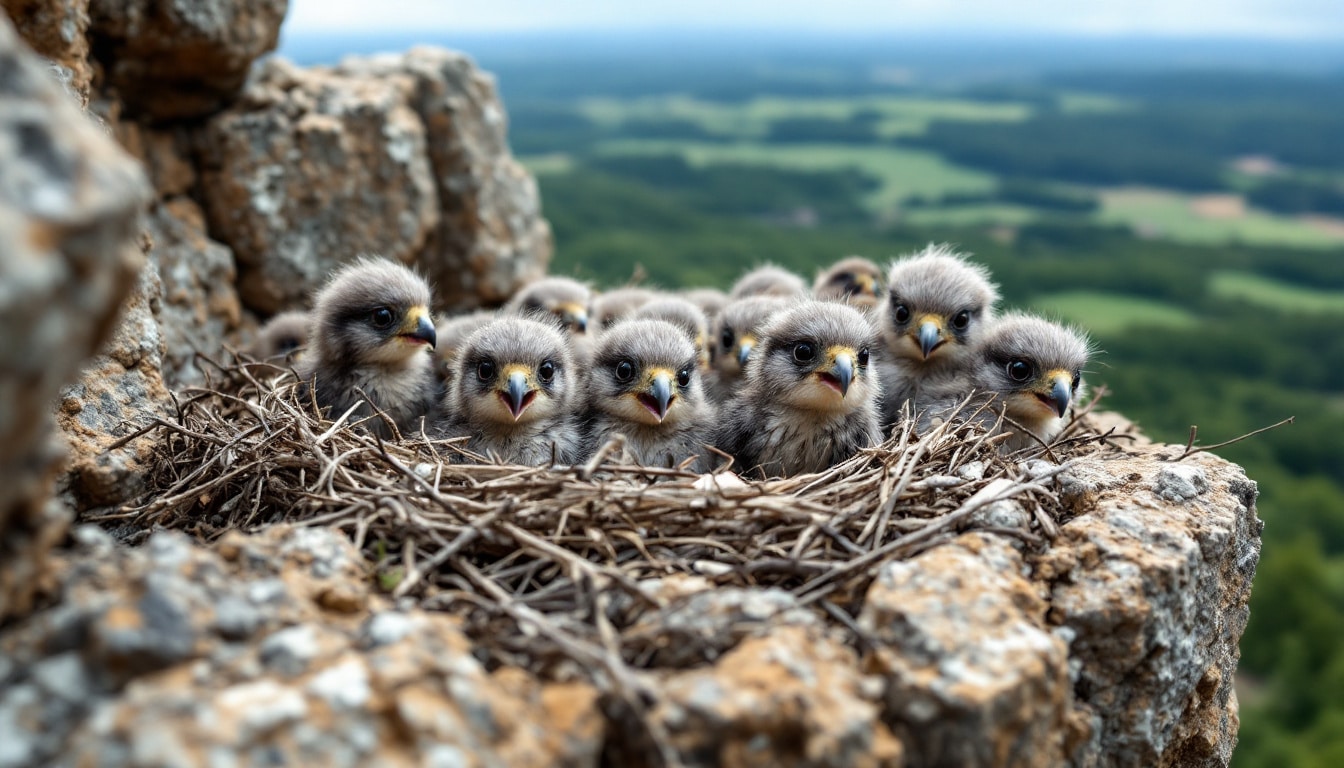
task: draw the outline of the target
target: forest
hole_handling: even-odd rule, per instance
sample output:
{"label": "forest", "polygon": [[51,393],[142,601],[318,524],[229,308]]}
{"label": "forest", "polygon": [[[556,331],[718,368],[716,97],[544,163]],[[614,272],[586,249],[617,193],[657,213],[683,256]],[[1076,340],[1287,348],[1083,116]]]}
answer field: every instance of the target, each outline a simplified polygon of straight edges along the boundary
{"label": "forest", "polygon": [[1344,141],[1344,64],[1277,49],[1257,58],[1223,50],[1226,66],[1190,66],[1183,57],[1148,51],[1138,66],[1129,51],[1062,47],[1052,56],[985,47],[959,59],[929,44],[896,54],[875,46],[764,49],[748,46],[701,55],[627,46],[594,54],[576,43],[509,52],[484,49],[480,61],[497,75],[509,116],[512,149],[537,175],[558,251],[551,270],[610,286],[636,281],[662,286],[726,285],[748,267],[771,261],[808,275],[850,253],[885,261],[933,242],[949,242],[991,267],[1009,306],[1031,308],[1086,327],[1102,351],[1086,375],[1094,390],[1104,388],[1104,407],[1123,411],[1154,438],[1184,444],[1196,424],[1201,444],[1222,442],[1294,416],[1296,422],[1218,450],[1259,482],[1264,541],[1238,680],[1242,734],[1234,766],[1344,766],[1344,438]]}

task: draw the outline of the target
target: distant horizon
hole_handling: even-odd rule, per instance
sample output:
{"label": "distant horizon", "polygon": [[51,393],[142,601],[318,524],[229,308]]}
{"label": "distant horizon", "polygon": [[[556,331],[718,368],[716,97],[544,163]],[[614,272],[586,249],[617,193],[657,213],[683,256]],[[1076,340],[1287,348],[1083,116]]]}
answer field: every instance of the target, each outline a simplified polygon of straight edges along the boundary
{"label": "distant horizon", "polygon": [[302,64],[333,63],[344,55],[404,50],[419,43],[454,48],[496,63],[529,59],[639,57],[667,59],[686,54],[732,58],[822,55],[865,56],[889,61],[940,60],[987,61],[1008,58],[1028,69],[1066,67],[1149,68],[1153,67],[1267,69],[1344,75],[1344,46],[1333,40],[1287,40],[1275,37],[1189,35],[1157,33],[1079,33],[1055,31],[961,30],[932,31],[742,30],[718,27],[542,29],[481,31],[441,28],[348,30],[291,28],[283,28],[278,54]]}
{"label": "distant horizon", "polygon": [[1025,0],[959,0],[955,4],[927,0],[834,0],[825,4],[795,0],[647,0],[638,4],[600,0],[573,0],[562,4],[547,0],[498,0],[489,4],[452,0],[290,0],[289,24],[297,31],[410,31],[433,30],[494,34],[518,32],[607,30],[622,33],[680,28],[761,32],[912,33],[970,32],[1087,35],[1165,35],[1189,38],[1210,37],[1248,39],[1344,41],[1344,14],[1337,0],[1223,0],[1212,7],[1202,0]]}

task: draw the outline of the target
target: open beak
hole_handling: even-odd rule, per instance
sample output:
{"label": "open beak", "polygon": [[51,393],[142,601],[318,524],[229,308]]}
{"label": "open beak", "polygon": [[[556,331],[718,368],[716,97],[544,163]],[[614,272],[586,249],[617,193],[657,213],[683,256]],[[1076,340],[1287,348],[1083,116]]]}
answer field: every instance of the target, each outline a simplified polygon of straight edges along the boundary
{"label": "open beak", "polygon": [[559,306],[558,308],[562,322],[576,333],[585,333],[588,325],[588,314],[586,308],[578,304],[572,303],[567,303]]}
{"label": "open beak", "polygon": [[657,419],[661,423],[664,419],[675,397],[672,388],[672,373],[664,370],[655,370],[650,377],[647,391],[639,395],[639,400]]}
{"label": "open beak", "polygon": [[1051,371],[1043,378],[1049,386],[1037,392],[1037,397],[1050,408],[1060,417],[1064,416],[1071,402],[1072,396],[1072,374],[1066,371]]}
{"label": "open beak", "polygon": [[847,347],[832,347],[827,353],[829,367],[825,370],[820,372],[819,375],[823,382],[838,392],[842,398],[846,395],[854,377],[856,355],[853,350]]}
{"label": "open beak", "polygon": [[535,398],[535,392],[528,374],[519,368],[515,368],[506,371],[508,377],[505,385],[499,393],[516,422]]}
{"label": "open beak", "polygon": [[750,335],[743,335],[739,341],[737,358],[740,366],[745,367],[751,352],[756,343],[756,339]]}
{"label": "open beak", "polygon": [[420,306],[411,309],[408,313],[405,321],[399,331],[400,336],[407,339],[427,343],[431,348],[435,347],[437,340],[436,330],[427,308]]}
{"label": "open beak", "polygon": [[937,347],[943,343],[941,324],[930,317],[926,317],[920,325],[918,333],[918,340],[923,357],[927,359]]}

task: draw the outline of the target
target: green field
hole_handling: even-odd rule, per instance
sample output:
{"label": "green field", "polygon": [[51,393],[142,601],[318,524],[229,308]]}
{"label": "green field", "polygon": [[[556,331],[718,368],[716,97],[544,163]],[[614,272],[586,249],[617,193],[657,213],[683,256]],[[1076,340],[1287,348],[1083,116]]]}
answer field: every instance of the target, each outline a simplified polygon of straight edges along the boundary
{"label": "green field", "polygon": [[1279,281],[1251,273],[1231,271],[1221,271],[1213,274],[1209,280],[1209,290],[1212,295],[1224,298],[1239,300],[1288,313],[1344,313],[1344,291],[1314,289]]}
{"label": "green field", "polygon": [[1103,223],[1128,225],[1141,236],[1152,239],[1168,239],[1187,243],[1216,245],[1236,242],[1254,245],[1278,245],[1307,248],[1337,248],[1344,245],[1344,232],[1336,232],[1297,218],[1250,209],[1218,215],[1201,210],[1201,198],[1172,191],[1134,188],[1106,190],[1100,196],[1103,208],[1096,218]]}
{"label": "green field", "polygon": [[1198,321],[1194,315],[1170,303],[1128,295],[1095,291],[1067,291],[1035,297],[1030,303],[1033,309],[1046,315],[1079,325],[1094,334],[1105,335],[1117,334],[1132,328],[1157,326],[1178,329],[1194,328]]}
{"label": "green field", "polygon": [[739,103],[725,103],[702,100],[683,95],[664,95],[626,100],[603,98],[586,99],[579,104],[579,112],[596,124],[609,128],[617,128],[631,120],[650,121],[686,120],[696,124],[709,133],[727,138],[750,140],[765,137],[772,123],[785,119],[809,118],[845,121],[864,111],[881,116],[875,122],[876,134],[885,138],[923,134],[932,120],[991,122],[1017,122],[1030,116],[1031,108],[1024,104],[961,99],[895,96],[876,96],[845,98],[800,98],[760,97]]}
{"label": "green field", "polygon": [[899,147],[824,144],[778,145],[751,142],[720,144],[678,141],[629,139],[607,142],[599,147],[599,152],[615,154],[682,154],[691,165],[701,166],[718,163],[735,163],[763,165],[798,171],[817,171],[853,168],[880,180],[880,187],[866,197],[865,203],[878,216],[888,216],[899,207],[900,202],[912,196],[938,197],[948,193],[985,193],[995,189],[996,179],[991,175],[953,165],[931,152]]}
{"label": "green field", "polygon": [[980,227],[994,225],[1019,226],[1037,220],[1040,215],[1036,209],[1020,205],[987,203],[979,204],[934,207],[907,210],[901,213],[900,222],[922,227]]}

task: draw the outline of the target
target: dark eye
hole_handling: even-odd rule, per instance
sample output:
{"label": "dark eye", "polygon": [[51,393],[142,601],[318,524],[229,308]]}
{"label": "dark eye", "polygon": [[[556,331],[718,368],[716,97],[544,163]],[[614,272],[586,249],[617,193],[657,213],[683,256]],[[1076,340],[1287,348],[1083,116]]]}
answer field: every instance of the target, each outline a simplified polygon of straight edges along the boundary
{"label": "dark eye", "polygon": [[730,328],[724,328],[721,337],[721,343],[724,349],[729,349],[733,346],[735,339],[734,331]]}
{"label": "dark eye", "polygon": [[962,310],[955,315],[952,319],[952,325],[955,330],[965,330],[969,325],[971,317],[969,310]]}
{"label": "dark eye", "polygon": [[395,318],[392,310],[386,307],[378,307],[372,311],[369,317],[369,321],[374,328],[381,330],[389,328],[393,325]]}
{"label": "dark eye", "polygon": [[537,368],[538,376],[543,383],[550,383],[553,379],[556,369],[555,365],[551,360],[546,360]]}
{"label": "dark eye", "polygon": [[635,366],[630,360],[620,360],[615,367],[615,375],[617,380],[621,382],[628,382],[635,376]]}
{"label": "dark eye", "polygon": [[1072,391],[1076,393],[1080,385],[1081,377],[1081,372],[1074,372],[1073,375],[1072,387]]}
{"label": "dark eye", "polygon": [[528,298],[523,305],[523,309],[528,313],[534,313],[542,311],[544,308],[541,302],[534,298]]}
{"label": "dark eye", "polygon": [[1015,360],[1008,363],[1006,367],[1006,371],[1011,380],[1017,382],[1025,382],[1031,375],[1031,365],[1025,361],[1019,360]]}
{"label": "dark eye", "polygon": [[794,360],[799,363],[808,363],[814,360],[816,356],[816,352],[814,347],[811,343],[805,342],[799,342],[793,346],[792,353]]}
{"label": "dark eye", "polygon": [[691,379],[691,372],[689,367],[679,370],[677,376],[677,380],[678,386],[684,388],[689,386]]}
{"label": "dark eye", "polygon": [[868,366],[870,355],[868,348],[864,348],[859,351],[857,361],[857,362],[860,367]]}
{"label": "dark eye", "polygon": [[898,324],[903,324],[909,321],[911,314],[909,308],[903,304],[897,304],[894,309],[893,317]]}
{"label": "dark eye", "polygon": [[496,367],[493,362],[486,360],[478,363],[476,368],[476,372],[479,379],[483,381],[492,381],[496,373]]}

